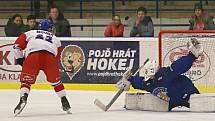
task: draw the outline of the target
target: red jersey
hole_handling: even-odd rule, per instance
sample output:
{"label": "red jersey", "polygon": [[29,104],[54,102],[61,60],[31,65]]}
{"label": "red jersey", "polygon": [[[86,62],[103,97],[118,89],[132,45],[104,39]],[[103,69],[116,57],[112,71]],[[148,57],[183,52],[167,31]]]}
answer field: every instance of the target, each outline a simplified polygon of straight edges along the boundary
{"label": "red jersey", "polygon": [[[18,38],[15,42],[14,51],[15,49],[15,56],[16,60],[18,58],[27,57],[30,53],[43,50],[47,51],[51,53],[56,56],[58,55],[61,44],[60,40],[58,40],[56,36],[50,32],[42,30],[32,30],[27,32],[26,32],[18,37]],[[23,49],[25,53],[25,54],[22,53]]]}
{"label": "red jersey", "polygon": [[118,26],[113,25],[113,23],[110,23],[106,28],[104,34],[105,37],[123,37],[124,30],[124,26],[125,25],[121,24]]}

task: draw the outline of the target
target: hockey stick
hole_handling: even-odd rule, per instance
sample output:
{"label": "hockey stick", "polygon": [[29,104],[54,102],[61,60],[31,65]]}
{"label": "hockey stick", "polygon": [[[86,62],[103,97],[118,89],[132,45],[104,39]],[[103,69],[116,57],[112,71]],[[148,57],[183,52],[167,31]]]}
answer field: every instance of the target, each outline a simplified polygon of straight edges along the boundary
{"label": "hockey stick", "polygon": [[[100,100],[96,99],[95,98],[94,104],[104,111],[107,111],[118,98],[122,93],[124,90],[125,89],[120,89],[114,96],[111,100],[107,105],[104,105]],[[138,68],[138,70],[132,75],[135,76],[138,74],[138,73],[144,66],[149,60],[149,58],[147,58],[142,66]]]}

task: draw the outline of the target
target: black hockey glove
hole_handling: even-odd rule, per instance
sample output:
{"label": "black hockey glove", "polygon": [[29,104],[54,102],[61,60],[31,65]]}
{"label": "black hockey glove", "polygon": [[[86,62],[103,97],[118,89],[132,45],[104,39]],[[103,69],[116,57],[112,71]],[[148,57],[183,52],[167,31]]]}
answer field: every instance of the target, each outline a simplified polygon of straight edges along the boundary
{"label": "black hockey glove", "polygon": [[22,66],[25,59],[26,58],[20,58],[16,59],[17,64]]}

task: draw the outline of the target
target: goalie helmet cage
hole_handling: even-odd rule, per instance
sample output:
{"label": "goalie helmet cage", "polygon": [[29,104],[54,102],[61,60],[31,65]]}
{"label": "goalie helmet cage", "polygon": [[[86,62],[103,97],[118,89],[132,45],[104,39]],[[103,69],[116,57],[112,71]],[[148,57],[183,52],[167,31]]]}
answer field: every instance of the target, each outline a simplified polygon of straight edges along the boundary
{"label": "goalie helmet cage", "polygon": [[190,70],[185,73],[184,75],[193,80],[193,81],[201,92],[215,92],[215,40],[215,31],[213,30],[196,31],[186,30],[163,30],[165,31],[160,31],[159,36],[158,46],[159,54],[159,65],[164,67],[169,65],[174,61],[181,57],[182,56],[187,55],[189,51],[187,49],[187,41],[191,39],[192,38],[196,38],[203,45],[204,49],[204,54],[197,59]]}

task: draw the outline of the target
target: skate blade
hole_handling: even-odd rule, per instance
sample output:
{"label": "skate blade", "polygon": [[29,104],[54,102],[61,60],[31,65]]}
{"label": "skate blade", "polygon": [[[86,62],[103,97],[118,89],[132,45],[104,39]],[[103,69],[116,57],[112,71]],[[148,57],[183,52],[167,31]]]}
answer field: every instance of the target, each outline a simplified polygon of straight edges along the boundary
{"label": "skate blade", "polygon": [[104,111],[107,111],[107,108],[106,107],[100,100],[96,99],[95,98],[94,104]]}
{"label": "skate blade", "polygon": [[62,107],[61,107],[63,111],[64,111],[68,114],[72,114],[71,108],[67,109],[65,109]]}
{"label": "skate blade", "polygon": [[25,107],[27,103],[24,103],[23,107],[21,104],[21,109],[19,110],[15,110],[14,115],[14,117],[16,117],[22,112]]}
{"label": "skate blade", "polygon": [[68,114],[72,114],[72,113],[71,109],[69,109],[65,112]]}

